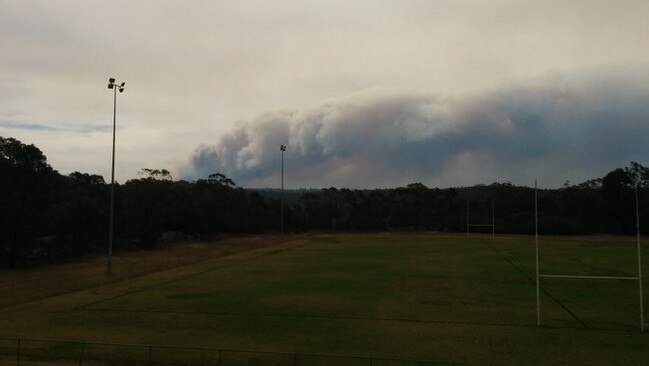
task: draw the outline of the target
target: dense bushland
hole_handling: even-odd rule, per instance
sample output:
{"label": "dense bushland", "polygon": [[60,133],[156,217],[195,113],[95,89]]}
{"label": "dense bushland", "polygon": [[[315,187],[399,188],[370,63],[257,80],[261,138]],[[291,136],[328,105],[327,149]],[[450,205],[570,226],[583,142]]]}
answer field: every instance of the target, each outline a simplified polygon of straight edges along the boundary
{"label": "dense bushland", "polygon": [[[67,261],[94,251],[103,251],[107,243],[110,187],[101,176],[77,172],[64,176],[54,170],[38,148],[11,138],[0,138],[0,268],[14,268],[50,262]],[[367,231],[388,230],[428,230],[450,232],[466,231],[468,205],[470,223],[490,224],[492,220],[492,202],[494,202],[496,229],[498,233],[532,233],[534,226],[534,189],[505,183],[448,189],[429,188],[419,182],[402,187],[390,189],[357,190],[330,188],[319,190],[286,191],[283,196],[285,225],[287,231],[320,230]],[[225,175],[216,173],[194,182],[174,181],[169,172],[163,169],[142,169],[140,177],[115,186],[115,248],[120,249],[153,247],[164,244],[164,237],[206,239],[219,235],[278,231],[280,226],[281,198],[277,190],[252,190],[239,187]],[[649,169],[633,161],[628,167],[615,169],[604,177],[575,185],[567,183],[560,189],[539,191],[540,230],[547,234],[590,234],[594,233],[631,234],[636,230],[634,186],[640,186],[641,212],[649,203]],[[649,215],[641,215],[643,228],[649,225]]]}

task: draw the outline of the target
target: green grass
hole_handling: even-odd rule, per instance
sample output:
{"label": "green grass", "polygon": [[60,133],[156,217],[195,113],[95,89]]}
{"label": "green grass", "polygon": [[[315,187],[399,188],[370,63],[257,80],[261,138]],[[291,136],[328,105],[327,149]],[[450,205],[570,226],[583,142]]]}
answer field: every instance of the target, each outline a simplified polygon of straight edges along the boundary
{"label": "green grass", "polygon": [[[530,237],[475,238],[471,237],[405,235],[330,235],[258,249],[100,287],[4,309],[0,314],[0,336],[201,347],[456,361],[466,365],[638,365],[649,359],[649,337],[639,333],[638,283],[633,281],[542,280],[542,328],[536,326],[534,242]],[[629,276],[637,275],[634,241],[600,237],[560,238],[541,238],[541,273]]]}

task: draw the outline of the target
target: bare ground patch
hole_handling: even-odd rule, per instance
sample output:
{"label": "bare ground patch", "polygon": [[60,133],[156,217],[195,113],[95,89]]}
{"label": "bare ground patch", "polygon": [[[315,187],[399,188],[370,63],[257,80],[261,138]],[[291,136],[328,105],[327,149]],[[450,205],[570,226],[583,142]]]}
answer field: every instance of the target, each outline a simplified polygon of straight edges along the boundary
{"label": "bare ground patch", "polygon": [[297,239],[297,235],[264,235],[260,236],[249,236],[233,237],[206,242],[189,242],[172,244],[158,249],[116,252],[113,256],[113,274],[107,275],[106,256],[94,256],[77,262],[54,265],[25,270],[8,270],[0,271],[0,308],[45,298],[139,276],[168,269],[187,265]]}

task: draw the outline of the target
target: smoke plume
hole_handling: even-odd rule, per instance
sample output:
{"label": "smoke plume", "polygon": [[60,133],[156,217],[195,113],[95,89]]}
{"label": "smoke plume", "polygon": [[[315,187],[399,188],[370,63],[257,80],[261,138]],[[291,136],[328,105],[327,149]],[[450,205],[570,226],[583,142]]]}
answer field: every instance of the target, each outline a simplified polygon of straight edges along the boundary
{"label": "smoke plume", "polygon": [[248,187],[278,187],[280,170],[280,145],[285,143],[285,179],[289,187],[392,187],[418,181],[430,186],[459,186],[500,181],[528,184],[537,177],[548,186],[559,185],[567,180],[578,181],[600,176],[611,169],[635,160],[641,162],[649,160],[649,145],[646,140],[649,123],[649,79],[643,67],[601,68],[580,73],[547,75],[535,80],[467,95],[447,96],[396,89],[370,89],[302,109],[266,112],[251,121],[238,123],[215,143],[198,147],[181,173],[187,179],[201,178],[215,172],[222,172],[239,184]]}

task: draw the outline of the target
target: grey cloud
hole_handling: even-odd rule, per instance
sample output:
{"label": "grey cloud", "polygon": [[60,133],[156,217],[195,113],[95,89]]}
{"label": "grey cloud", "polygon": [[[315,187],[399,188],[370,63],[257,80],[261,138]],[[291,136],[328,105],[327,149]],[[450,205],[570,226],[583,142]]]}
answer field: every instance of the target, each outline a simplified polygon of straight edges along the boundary
{"label": "grey cloud", "polygon": [[186,178],[203,177],[212,172],[223,172],[244,186],[274,186],[279,178],[279,144],[288,144],[286,176],[293,187],[308,186],[386,187],[420,181],[432,185],[461,185],[499,181],[528,182],[541,175],[549,185],[557,185],[566,180],[575,181],[592,178],[631,160],[649,161],[649,146],[645,140],[649,119],[649,92],[646,74],[632,68],[606,73],[607,69],[582,74],[554,75],[525,84],[454,97],[445,97],[401,90],[372,89],[300,110],[268,112],[249,122],[240,122],[214,145],[203,145],[196,149],[188,165],[180,170]]}
{"label": "grey cloud", "polygon": [[11,129],[24,130],[41,131],[48,132],[46,131],[69,132],[85,133],[100,132],[104,132],[109,131],[113,128],[107,125],[103,126],[92,126],[88,125],[84,126],[67,127],[55,126],[34,123],[15,121],[0,121],[0,127]]}

